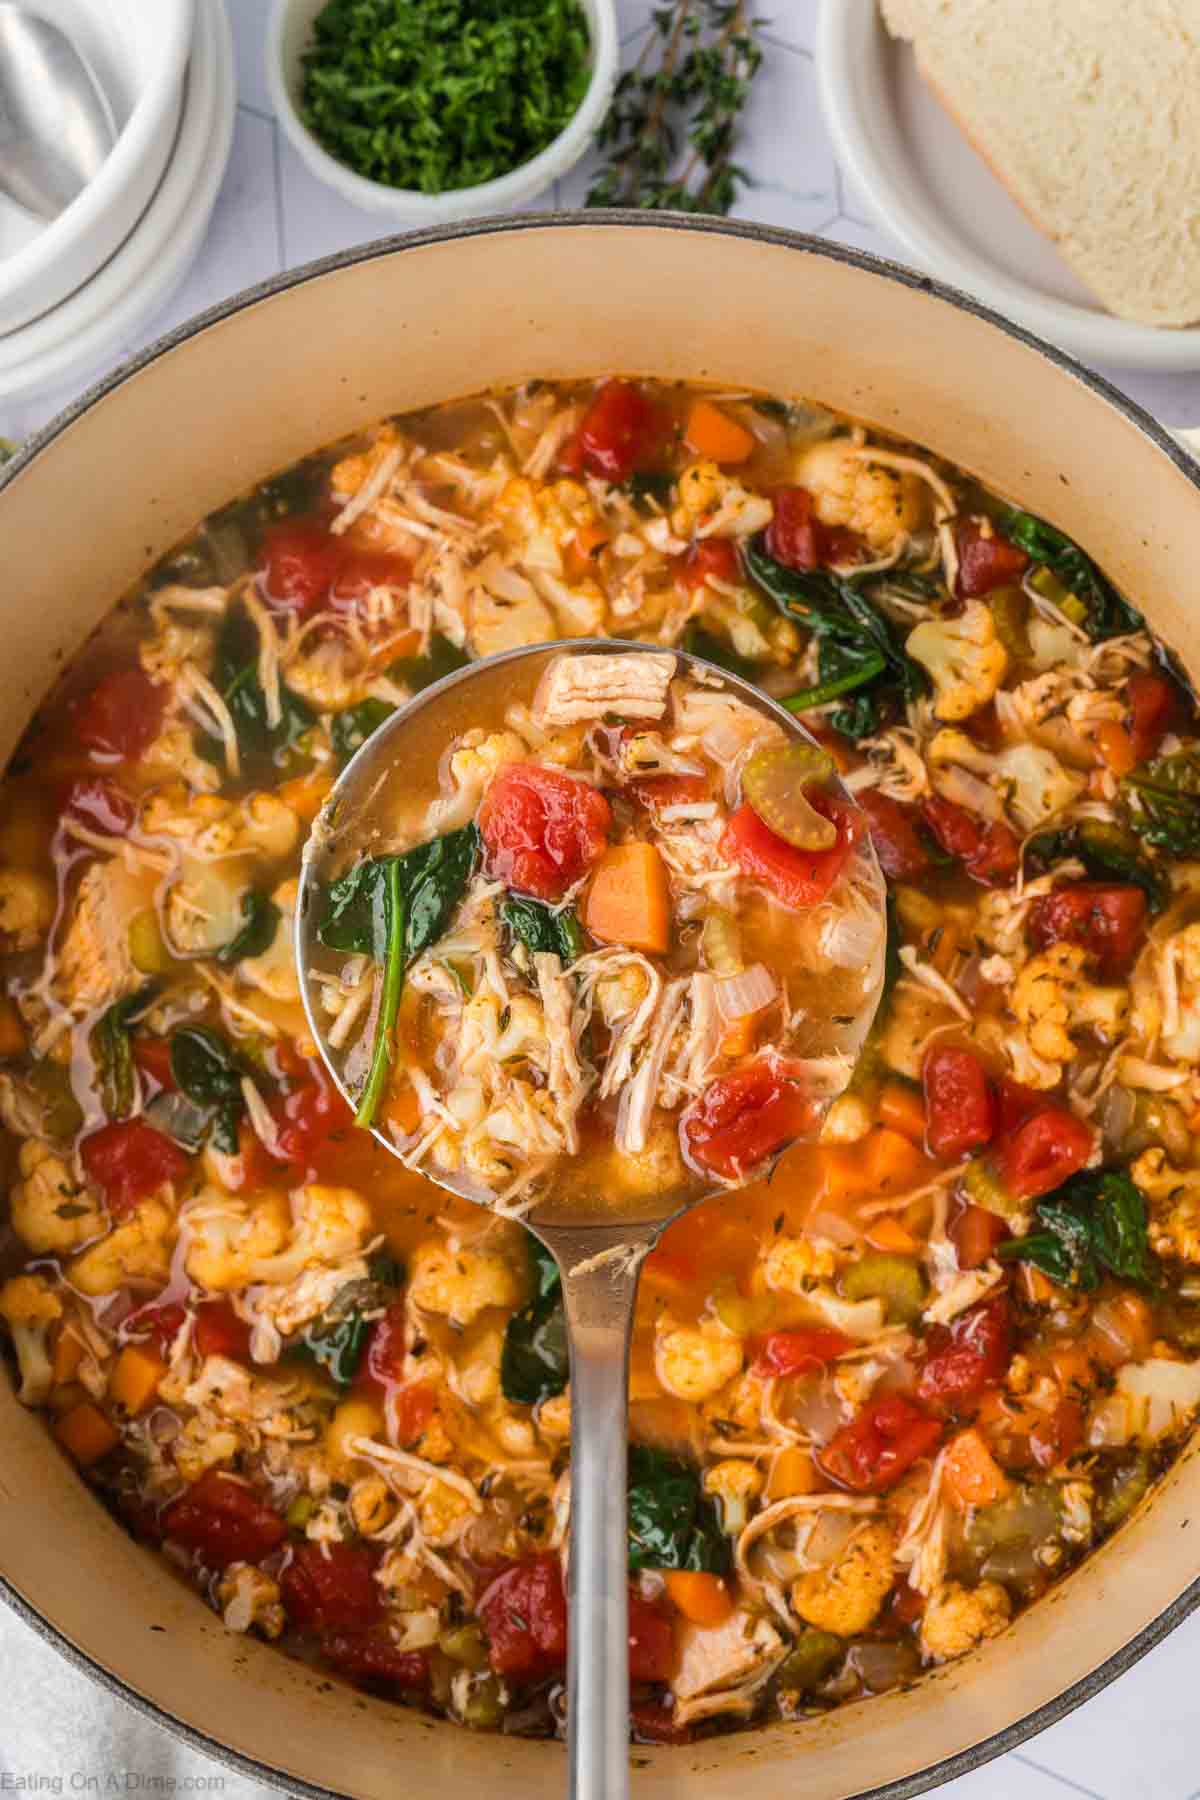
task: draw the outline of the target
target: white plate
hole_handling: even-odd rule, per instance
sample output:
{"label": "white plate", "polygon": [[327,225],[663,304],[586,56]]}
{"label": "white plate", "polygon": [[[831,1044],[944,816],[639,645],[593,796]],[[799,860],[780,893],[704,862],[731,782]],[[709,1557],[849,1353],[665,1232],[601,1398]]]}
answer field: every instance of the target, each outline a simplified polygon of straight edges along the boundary
{"label": "white plate", "polygon": [[0,338],[0,398],[9,399],[46,389],[69,379],[75,371],[95,363],[134,336],[144,321],[165,306],[195,259],[207,227],[228,160],[233,136],[236,88],[231,35],[222,0],[198,0],[196,32],[178,138],[161,183],[134,232],[98,274],[70,298],[30,324]]}
{"label": "white plate", "polygon": [[817,39],[817,66],[821,100],[837,157],[881,225],[923,269],[953,283],[1087,361],[1129,369],[1176,371],[1200,369],[1200,327],[1158,328],[1117,319],[1101,308],[996,178],[919,76],[911,50],[885,33],[874,0],[821,0]]}

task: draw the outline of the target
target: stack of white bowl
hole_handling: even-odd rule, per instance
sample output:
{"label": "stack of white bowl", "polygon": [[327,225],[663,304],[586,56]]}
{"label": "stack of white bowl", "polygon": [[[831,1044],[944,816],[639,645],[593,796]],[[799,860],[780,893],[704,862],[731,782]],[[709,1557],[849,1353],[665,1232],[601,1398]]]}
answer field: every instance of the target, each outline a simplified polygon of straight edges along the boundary
{"label": "stack of white bowl", "polygon": [[63,28],[89,63],[112,105],[120,136],[94,180],[56,220],[43,226],[0,195],[0,400],[26,396],[55,386],[123,346],[168,300],[192,264],[209,221],[231,146],[236,93],[231,40],[222,0],[37,0],[36,11]]}

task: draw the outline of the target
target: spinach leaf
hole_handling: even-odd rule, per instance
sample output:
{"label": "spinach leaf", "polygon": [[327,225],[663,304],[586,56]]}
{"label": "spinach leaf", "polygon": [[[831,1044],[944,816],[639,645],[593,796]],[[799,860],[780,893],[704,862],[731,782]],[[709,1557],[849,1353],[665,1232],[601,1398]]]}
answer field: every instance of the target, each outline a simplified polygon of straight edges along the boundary
{"label": "spinach leaf", "polygon": [[1131,829],[1147,843],[1180,856],[1200,855],[1200,751],[1186,749],[1141,764],[1121,780],[1121,793],[1129,808]]}
{"label": "spinach leaf", "polygon": [[356,1107],[355,1124],[364,1130],[370,1128],[386,1085],[392,1057],[392,1037],[398,1012],[407,962],[405,947],[410,911],[398,860],[391,858],[386,867],[379,910],[383,941],[384,977],[371,1064]]}
{"label": "spinach leaf", "polygon": [[388,667],[389,678],[416,693],[468,664],[471,659],[465,650],[458,648],[442,635],[436,633],[430,640],[429,653],[425,656],[399,659]]}
{"label": "spinach leaf", "polygon": [[929,684],[924,670],[905,651],[899,631],[869,597],[869,585],[826,571],[800,571],[787,568],[768,555],[760,536],[744,552],[749,573],[782,613],[798,621],[818,639],[818,684],[783,701],[790,711],[802,712],[845,695],[848,701],[829,716],[832,728],[853,739],[874,734],[905,703],[923,696]]}
{"label": "spinach leaf", "polygon": [[570,908],[556,912],[540,902],[510,894],[501,905],[502,919],[512,938],[522,943],[533,954],[541,952],[557,954],[565,967],[578,959],[584,948],[584,936],[576,913]]}
{"label": "spinach leaf", "polygon": [[106,1115],[113,1120],[126,1117],[132,1112],[137,1096],[137,1081],[130,1039],[131,1029],[149,1005],[155,991],[154,984],[148,984],[136,992],[116,1002],[105,1011],[90,1034],[89,1047],[100,1078],[102,1099]]}
{"label": "spinach leaf", "polygon": [[244,959],[262,955],[272,945],[282,917],[279,906],[255,889],[244,894],[242,901],[243,924],[233,938],[217,952],[216,960],[223,965],[232,965]]}
{"label": "spinach leaf", "polygon": [[258,678],[258,632],[244,608],[236,605],[229,610],[217,641],[212,679],[231,713],[240,748],[247,752],[273,753],[290,748],[316,723],[316,716],[306,702],[280,683],[281,719],[275,727],[268,723],[266,697]]}
{"label": "spinach leaf", "polygon": [[632,473],[622,485],[635,504],[643,506],[647,500],[656,501],[663,509],[670,503],[677,476],[669,471],[638,470]]}
{"label": "spinach leaf", "polygon": [[236,1155],[239,1149],[238,1124],[246,1108],[241,1086],[242,1070],[229,1042],[206,1025],[179,1028],[171,1037],[171,1070],[178,1091],[197,1111],[200,1117],[192,1120],[180,1112],[179,1124],[192,1138],[207,1131],[215,1148],[225,1154]]}
{"label": "spinach leaf", "polygon": [[1124,883],[1142,888],[1151,912],[1161,911],[1169,897],[1169,886],[1161,873],[1139,853],[1135,841],[1120,827],[1097,821],[1088,820],[1064,829],[1043,832],[1031,839],[1026,849],[1027,867],[1035,874],[1046,872],[1059,862],[1070,859],[1082,861],[1089,879]]}
{"label": "spinach leaf", "polygon": [[682,642],[684,650],[744,679],[754,680],[758,665],[741,656],[726,639],[717,636],[693,621],[686,629]]}
{"label": "spinach leaf", "polygon": [[334,717],[331,728],[331,739],[334,752],[341,762],[347,762],[367,740],[397,709],[381,699],[368,698],[358,705],[340,712]]}
{"label": "spinach leaf", "polygon": [[1081,624],[1094,643],[1143,629],[1143,618],[1121,595],[1080,547],[1050,524],[1030,513],[1015,510],[1007,513],[1000,522],[1005,535],[1028,555],[1033,562],[1046,568],[1078,601],[1082,609]]}
{"label": "spinach leaf", "polygon": [[551,1253],[530,1233],[528,1243],[533,1292],[528,1303],[511,1317],[506,1329],[501,1360],[501,1388],[506,1399],[531,1406],[565,1391],[569,1376],[568,1343],[559,1269]]}
{"label": "spinach leaf", "polygon": [[634,1444],[629,1452],[628,1531],[628,1565],[631,1572],[647,1569],[694,1570],[726,1575],[732,1566],[731,1546],[722,1530],[715,1502],[703,1492],[699,1469],[660,1450]]}
{"label": "spinach leaf", "polygon": [[325,1370],[339,1387],[348,1387],[355,1378],[375,1322],[388,1305],[393,1291],[403,1284],[404,1268],[386,1252],[370,1259],[367,1278],[349,1281],[339,1289],[321,1316],[310,1322],[287,1344],[287,1354],[313,1362]]}
{"label": "spinach leaf", "polygon": [[400,889],[407,901],[407,923],[405,929],[405,958],[406,964],[441,936],[473,873],[479,839],[474,823],[418,846],[401,856],[365,860],[329,886],[327,909],[319,928],[320,941],[333,950],[370,954],[376,961],[384,961],[388,938],[385,898],[389,867],[398,864]]}
{"label": "spinach leaf", "polygon": [[1098,1170],[1079,1173],[1036,1204],[1035,1210],[1041,1229],[1025,1237],[1003,1243],[997,1252],[1002,1260],[1031,1262],[1058,1283],[1087,1290],[1096,1288],[1105,1272],[1148,1286],[1158,1282],[1158,1264],[1148,1245],[1146,1206],[1142,1195],[1127,1173],[1117,1170]]}

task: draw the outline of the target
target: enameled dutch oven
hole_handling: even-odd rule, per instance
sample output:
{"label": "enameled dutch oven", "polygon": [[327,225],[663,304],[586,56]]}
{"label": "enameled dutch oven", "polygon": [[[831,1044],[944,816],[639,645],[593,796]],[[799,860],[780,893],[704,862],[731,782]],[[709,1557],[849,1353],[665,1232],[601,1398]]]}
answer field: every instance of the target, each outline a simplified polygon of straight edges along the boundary
{"label": "enameled dutch oven", "polygon": [[[902,269],[783,231],[689,219],[589,214],[493,221],[383,242],[284,276],[199,319],[92,392],[25,449],[0,483],[0,603],[7,674],[0,695],[0,755],[6,757],[59,668],[145,567],[215,506],[307,452],[384,415],[531,378],[638,373],[813,397],[934,449],[1082,540],[1193,668],[1200,671],[1200,612],[1194,601],[1200,495],[1191,462],[1165,431],[1102,381],[965,298]],[[230,1636],[200,1599],[120,1530],[0,1380],[0,1581],[21,1614],[71,1658],[202,1749],[294,1791],[391,1800],[396,1790],[515,1800],[562,1791],[560,1746],[464,1732],[329,1682],[257,1641]],[[660,1800],[771,1800],[794,1785],[810,1800],[913,1795],[1010,1747],[1099,1690],[1183,1619],[1200,1598],[1190,1520],[1200,1509],[1200,1463],[1188,1451],[1147,1509],[996,1641],[914,1686],[811,1721],[636,1754],[635,1793]]]}

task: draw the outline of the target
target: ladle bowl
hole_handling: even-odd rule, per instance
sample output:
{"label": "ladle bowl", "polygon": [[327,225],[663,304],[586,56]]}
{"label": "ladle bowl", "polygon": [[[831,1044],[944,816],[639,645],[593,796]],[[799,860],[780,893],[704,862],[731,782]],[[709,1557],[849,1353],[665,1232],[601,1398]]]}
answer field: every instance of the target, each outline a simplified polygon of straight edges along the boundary
{"label": "ladle bowl", "polygon": [[[745,1182],[719,1184],[681,1196],[651,1196],[636,1210],[556,1206],[551,1192],[522,1218],[554,1257],[560,1270],[570,1349],[571,1439],[571,1522],[568,1582],[568,1756],[573,1800],[622,1800],[628,1792],[629,1703],[626,1505],[628,1361],[640,1266],[667,1226],[701,1201],[762,1176],[762,1165],[746,1173]],[[313,1039],[341,1092],[352,1107],[357,1103],[327,1037],[328,1024],[310,971],[325,957],[317,936],[318,890],[341,868],[347,843],[355,844],[383,784],[393,775],[403,739],[416,714],[436,709],[448,716],[447,742],[470,726],[470,690],[506,669],[536,674],[560,655],[664,654],[661,648],[625,641],[594,639],[524,647],[470,664],[422,690],[380,726],[353,756],[336,783],[305,845],[296,911],[295,949],[303,1002]],[[863,970],[861,1003],[855,1013],[806,1020],[805,1060],[824,1060],[830,1073],[820,1099],[830,1103],[844,1087],[874,1019],[883,990],[886,935],[885,886],[865,833],[855,851],[857,885],[868,891],[878,914],[877,945]],[[778,724],[794,742],[814,743],[796,717],[748,682],[689,653],[674,650],[678,673],[691,673]],[[453,1174],[423,1170],[431,1181],[477,1204],[489,1205],[490,1195]],[[372,1133],[392,1153],[400,1153],[389,1132],[374,1124]],[[844,802],[853,798],[835,781]]]}

